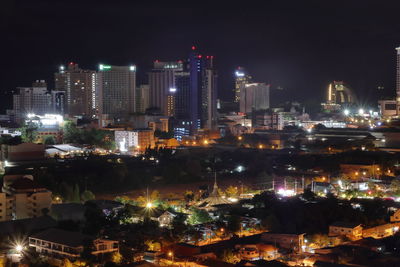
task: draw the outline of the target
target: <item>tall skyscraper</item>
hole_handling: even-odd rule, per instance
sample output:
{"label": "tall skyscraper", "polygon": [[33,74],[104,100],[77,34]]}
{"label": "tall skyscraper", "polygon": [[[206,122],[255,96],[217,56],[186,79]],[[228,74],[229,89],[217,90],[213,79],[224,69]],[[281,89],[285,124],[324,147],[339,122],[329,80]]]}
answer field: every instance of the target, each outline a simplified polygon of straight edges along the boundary
{"label": "tall skyscraper", "polygon": [[204,56],[196,51],[196,47],[193,46],[189,58],[188,64],[190,76],[190,110],[189,112],[191,124],[191,134],[194,134],[199,128],[207,128],[212,129],[215,127],[216,117],[217,75],[213,63],[214,56]]}
{"label": "tall skyscraper", "polygon": [[400,47],[397,47],[396,49],[397,53],[396,64],[397,62],[396,71],[396,99],[399,104],[400,104]]}
{"label": "tall skyscraper", "polygon": [[113,66],[100,64],[99,67],[98,76],[96,82],[96,90],[98,91],[99,111],[100,115],[115,119],[125,118],[136,111],[136,66]]}
{"label": "tall skyscraper", "polygon": [[154,66],[153,70],[148,73],[149,87],[149,91],[150,107],[160,109],[161,113],[168,116],[174,116],[175,106],[174,108],[176,90],[175,89],[175,79],[174,77],[175,73],[183,71],[183,62],[179,61],[167,62],[161,62],[157,60],[154,62]]}
{"label": "tall skyscraper", "polygon": [[245,85],[244,90],[241,90],[240,95],[240,112],[246,113],[250,113],[254,110],[265,110],[270,107],[269,98],[270,85],[263,83],[251,83]]}
{"label": "tall skyscraper", "polygon": [[33,113],[38,115],[42,115],[52,113],[63,115],[64,109],[64,91],[48,91],[46,85],[44,81],[35,81],[32,87],[17,87],[17,93],[13,95],[13,107],[15,118],[17,122],[22,122],[29,113]]}
{"label": "tall skyscraper", "polygon": [[66,95],[66,113],[72,116],[82,116],[91,117],[95,116],[97,112],[96,101],[96,71],[92,70],[83,70],[75,63],[71,62],[66,66],[60,66],[58,73],[55,73],[55,89],[59,91],[65,91]]}
{"label": "tall skyscraper", "polygon": [[238,67],[235,72],[235,78],[234,101],[235,103],[239,103],[240,101],[240,94],[242,90],[244,90],[246,84],[251,83],[252,79],[252,77],[248,75],[246,71],[242,67]]}
{"label": "tall skyscraper", "polygon": [[149,85],[147,84],[143,84],[139,86],[138,85],[136,96],[136,112],[145,113],[148,108],[150,107],[149,102]]}

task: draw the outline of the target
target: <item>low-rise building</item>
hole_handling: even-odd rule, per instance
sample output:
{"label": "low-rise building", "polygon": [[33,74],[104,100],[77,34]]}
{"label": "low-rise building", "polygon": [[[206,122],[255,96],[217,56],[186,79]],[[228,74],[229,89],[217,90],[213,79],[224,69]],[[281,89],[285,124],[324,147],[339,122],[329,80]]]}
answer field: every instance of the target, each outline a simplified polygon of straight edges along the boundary
{"label": "low-rise building", "polygon": [[306,234],[289,234],[273,233],[267,232],[262,234],[261,239],[262,241],[266,243],[275,244],[282,248],[291,249],[297,252],[301,252],[303,245],[304,247],[304,235]]}
{"label": "low-rise building", "polygon": [[52,192],[41,186],[28,177],[23,177],[12,180],[4,179],[2,191],[0,194],[0,221],[31,218],[42,216],[45,209],[50,210],[52,199]]}
{"label": "low-rise building", "polygon": [[345,222],[335,222],[329,226],[329,236],[345,236],[349,238],[354,239],[362,238],[363,230],[363,226],[362,228],[361,224]]}
{"label": "low-rise building", "polygon": [[0,154],[0,161],[16,162],[21,161],[27,161],[40,160],[44,159],[45,155],[45,145],[42,144],[26,143],[15,145],[1,145]]}
{"label": "low-rise building", "polygon": [[270,244],[245,244],[241,245],[236,245],[235,247],[238,251],[241,260],[257,260],[261,259],[270,261],[275,259],[279,257],[278,248]]}
{"label": "low-rise building", "polygon": [[154,131],[145,127],[144,129],[137,129],[130,131],[115,131],[115,141],[118,148],[122,153],[134,152],[134,151],[138,152],[142,152],[149,148],[154,148],[155,144],[154,137]]}
{"label": "low-rise building", "polygon": [[85,245],[92,244],[92,255],[98,255],[110,253],[119,252],[119,245],[118,241],[102,239],[96,239],[90,236],[77,232],[73,232],[52,228],[30,236],[29,239],[29,246],[35,249],[35,251],[41,255],[59,259],[65,258],[76,259],[80,257]]}

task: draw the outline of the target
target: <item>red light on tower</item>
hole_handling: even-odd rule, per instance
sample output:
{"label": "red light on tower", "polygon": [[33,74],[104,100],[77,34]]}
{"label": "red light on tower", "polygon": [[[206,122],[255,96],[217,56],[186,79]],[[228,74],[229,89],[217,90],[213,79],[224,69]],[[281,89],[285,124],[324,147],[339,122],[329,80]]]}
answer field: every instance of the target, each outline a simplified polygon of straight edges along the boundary
{"label": "red light on tower", "polygon": [[211,56],[206,56],[206,59],[209,59],[210,57]]}
{"label": "red light on tower", "polygon": [[160,61],[158,59],[153,62],[159,63],[158,62]]}
{"label": "red light on tower", "polygon": [[199,60],[201,57],[202,59],[202,55],[198,55]]}
{"label": "red light on tower", "polygon": [[215,58],[213,57],[215,56],[210,56],[211,59]]}
{"label": "red light on tower", "polygon": [[69,65],[74,65],[74,63],[72,62],[70,62]]}
{"label": "red light on tower", "polygon": [[196,47],[194,46],[192,46],[192,50],[196,50]]}

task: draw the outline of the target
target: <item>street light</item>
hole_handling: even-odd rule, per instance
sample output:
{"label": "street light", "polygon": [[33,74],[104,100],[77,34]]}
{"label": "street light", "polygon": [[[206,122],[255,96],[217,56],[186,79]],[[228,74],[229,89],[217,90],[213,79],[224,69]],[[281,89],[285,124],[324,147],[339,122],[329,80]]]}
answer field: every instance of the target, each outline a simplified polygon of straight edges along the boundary
{"label": "street light", "polygon": [[147,202],[146,204],[146,208],[150,209],[153,208],[153,204],[151,202]]}
{"label": "street light", "polygon": [[18,244],[15,246],[15,250],[19,253],[21,253],[23,250],[24,249],[22,245]]}
{"label": "street light", "polygon": [[169,251],[168,254],[169,258],[170,256],[173,263],[174,261],[174,253],[171,251]]}

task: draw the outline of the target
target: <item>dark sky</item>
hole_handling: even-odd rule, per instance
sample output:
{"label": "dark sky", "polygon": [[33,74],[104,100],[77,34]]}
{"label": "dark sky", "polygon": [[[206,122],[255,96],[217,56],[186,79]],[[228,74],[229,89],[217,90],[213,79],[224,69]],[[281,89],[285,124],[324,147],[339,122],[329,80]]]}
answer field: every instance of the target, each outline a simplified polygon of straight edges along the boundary
{"label": "dark sky", "polygon": [[[204,54],[215,55],[220,78],[219,85],[220,97],[226,99],[231,96],[234,67],[239,66],[247,68],[258,82],[270,82],[273,88],[280,86],[284,88],[280,95],[287,100],[298,100],[310,103],[320,103],[327,85],[331,80],[344,80],[353,87],[362,103],[373,102],[379,97],[394,95],[395,73],[395,47],[400,44],[400,5],[393,1],[339,1],[319,0],[313,1],[299,0],[287,1],[283,0],[255,2],[249,1],[216,1],[211,2],[195,1],[176,2],[172,1],[155,1],[45,0],[16,1],[2,0],[0,5],[1,27],[1,49],[0,110],[11,106],[10,91],[17,86],[29,86],[33,79],[49,79],[51,89],[53,73],[59,65],[71,61],[78,62],[83,68],[94,68],[99,62],[116,65],[134,63],[138,65],[139,78],[143,80],[148,69],[154,59],[165,60],[184,59],[194,43]],[[385,90],[377,91],[379,85],[385,86]]]}

